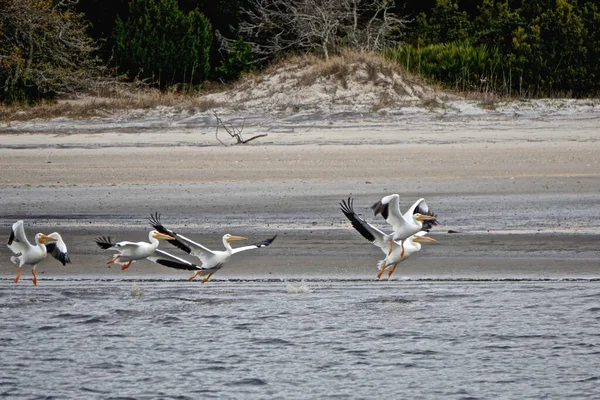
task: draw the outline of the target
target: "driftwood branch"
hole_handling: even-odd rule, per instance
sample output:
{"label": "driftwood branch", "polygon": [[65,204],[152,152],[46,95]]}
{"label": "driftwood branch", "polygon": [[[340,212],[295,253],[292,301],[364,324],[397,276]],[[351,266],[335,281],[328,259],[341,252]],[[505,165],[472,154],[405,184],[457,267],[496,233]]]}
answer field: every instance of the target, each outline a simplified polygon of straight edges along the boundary
{"label": "driftwood branch", "polygon": [[233,145],[240,144],[246,144],[249,142],[258,138],[267,136],[267,134],[262,134],[256,135],[248,139],[243,139],[242,134],[243,128],[244,130],[244,126],[242,123],[242,127],[238,129],[233,125],[227,126],[218,116],[216,112],[213,113],[217,121],[217,125],[215,134],[216,138],[223,146],[228,146],[218,137],[219,127],[222,127],[230,136],[237,141]]}

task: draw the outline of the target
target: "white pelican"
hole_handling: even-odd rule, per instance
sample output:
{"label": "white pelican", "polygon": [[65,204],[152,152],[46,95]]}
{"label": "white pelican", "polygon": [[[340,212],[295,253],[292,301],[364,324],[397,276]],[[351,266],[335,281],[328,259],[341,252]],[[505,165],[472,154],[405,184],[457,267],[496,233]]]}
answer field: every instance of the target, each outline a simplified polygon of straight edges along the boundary
{"label": "white pelican", "polygon": [[247,238],[228,234],[224,235],[222,239],[226,251],[214,251],[207,248],[163,226],[160,220],[160,214],[157,213],[148,220],[152,226],[158,231],[171,236],[175,237],[175,240],[168,240],[169,243],[200,259],[202,266],[197,268],[194,274],[187,280],[192,280],[199,275],[203,276],[202,283],[207,282],[215,272],[222,268],[225,262],[234,254],[244,251],[268,246],[274,241],[277,235],[264,241],[250,245],[236,248],[232,248],[230,243],[233,241],[248,240]]}
{"label": "white pelican", "polygon": [[349,197],[347,202],[343,200],[339,205],[342,211],[350,221],[355,229],[365,238],[381,249],[386,254],[386,258],[378,262],[378,268],[380,271],[377,277],[380,278],[385,270],[391,266],[388,277],[392,276],[398,264],[421,249],[421,242],[436,242],[436,240],[427,236],[427,231],[419,231],[402,241],[388,240],[385,238],[390,236],[370,224],[356,214],[353,208],[353,200]]}
{"label": "white pelican", "polygon": [[32,265],[33,284],[37,286],[37,277],[35,271],[37,264],[46,258],[47,254],[49,253],[64,265],[71,262],[67,252],[67,248],[60,235],[56,232],[46,235],[42,233],[35,234],[35,245],[32,245],[27,238],[24,230],[23,221],[19,220],[13,224],[10,236],[7,245],[15,255],[11,257],[11,262],[18,265],[18,272],[14,282],[16,283],[20,280],[21,270],[23,265]]}
{"label": "white pelican", "polygon": [[[146,242],[133,242],[127,241],[117,242],[113,242],[110,237],[98,237],[95,241],[100,248],[105,249],[115,248],[120,254],[115,254],[113,258],[108,261],[107,264],[116,263],[122,265],[121,269],[124,270],[128,268],[132,262],[148,258],[154,256],[159,245],[159,239],[168,239],[175,240],[172,236],[154,230],[149,233],[149,239],[150,243]],[[186,261],[176,258],[180,261]],[[170,254],[162,252],[169,255]]]}
{"label": "white pelican", "polygon": [[436,216],[429,209],[423,198],[418,200],[408,209],[406,213],[402,214],[400,210],[398,193],[384,197],[371,207],[374,211],[374,215],[381,213],[382,217],[393,227],[393,233],[388,237],[386,237],[386,241],[397,240],[403,240],[416,233],[422,230],[429,231],[433,225],[437,225]]}

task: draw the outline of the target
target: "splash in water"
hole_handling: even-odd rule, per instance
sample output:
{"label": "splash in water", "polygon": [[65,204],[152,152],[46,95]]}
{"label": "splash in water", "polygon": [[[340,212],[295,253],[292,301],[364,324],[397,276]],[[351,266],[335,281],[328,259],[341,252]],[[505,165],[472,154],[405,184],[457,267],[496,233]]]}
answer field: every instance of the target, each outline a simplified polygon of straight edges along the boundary
{"label": "splash in water", "polygon": [[302,281],[300,282],[299,282],[297,286],[293,285],[292,283],[288,283],[286,287],[287,292],[290,294],[294,294],[311,293],[314,291],[314,288],[310,287],[306,282]]}
{"label": "splash in water", "polygon": [[131,296],[133,297],[138,296],[142,296],[144,295],[144,291],[140,288],[138,287],[137,283],[133,283],[132,287],[131,288]]}

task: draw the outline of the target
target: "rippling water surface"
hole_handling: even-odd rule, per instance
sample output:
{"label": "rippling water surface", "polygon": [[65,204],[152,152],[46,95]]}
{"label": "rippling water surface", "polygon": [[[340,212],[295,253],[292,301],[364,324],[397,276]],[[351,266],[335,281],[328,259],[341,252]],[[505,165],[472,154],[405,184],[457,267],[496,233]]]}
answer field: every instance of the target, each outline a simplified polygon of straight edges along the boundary
{"label": "rippling water surface", "polygon": [[204,285],[185,282],[133,282],[43,281],[34,287],[28,282],[0,281],[0,398],[91,398],[328,398],[559,398],[600,396],[600,282],[376,282],[372,281],[292,282],[211,282]]}

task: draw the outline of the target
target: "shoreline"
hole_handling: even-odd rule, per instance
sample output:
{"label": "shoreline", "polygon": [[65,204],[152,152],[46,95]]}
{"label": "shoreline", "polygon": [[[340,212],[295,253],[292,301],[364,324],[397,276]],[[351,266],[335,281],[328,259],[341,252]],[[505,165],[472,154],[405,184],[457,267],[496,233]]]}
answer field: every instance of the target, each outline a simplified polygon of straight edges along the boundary
{"label": "shoreline", "polygon": [[[240,234],[254,242],[279,233],[277,241],[271,246],[237,256],[215,275],[214,279],[261,278],[374,278],[381,252],[357,234],[339,210],[338,202],[352,195],[358,215],[384,230],[390,229],[380,217],[374,218],[369,206],[386,194],[399,192],[403,209],[422,196],[441,221],[430,234],[440,240],[402,263],[393,277],[455,279],[528,279],[597,278],[600,274],[598,241],[600,225],[600,115],[592,113],[585,118],[508,118],[510,126],[498,126],[498,116],[465,117],[448,122],[422,117],[411,124],[382,123],[372,126],[355,114],[353,121],[327,128],[271,129],[267,138],[245,146],[220,147],[206,126],[192,125],[185,130],[164,120],[160,128],[130,128],[132,133],[85,133],[58,135],[36,132],[0,135],[0,187],[2,191],[0,227],[7,239],[13,221],[24,218],[29,238],[37,229],[62,232],[75,265],[63,267],[54,260],[46,260],[37,267],[41,278],[66,276],[77,267],[76,277],[88,274],[121,278],[155,276],[188,276],[148,262],[140,262],[125,273],[107,269],[105,263],[111,253],[98,249],[93,242],[95,236],[110,235],[119,240],[146,240],[148,227],[145,220],[151,213],[161,212],[165,224],[212,248],[221,249],[220,237],[225,233]],[[7,282],[16,272],[7,247],[0,246],[0,277]],[[90,121],[77,121],[67,130],[65,121],[30,123],[40,128],[55,129],[58,123],[69,133]],[[273,117],[257,116],[247,135],[260,131]],[[161,248],[181,256],[179,251],[163,244]],[[450,229],[461,234],[447,234]]]}

